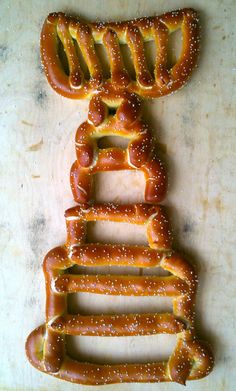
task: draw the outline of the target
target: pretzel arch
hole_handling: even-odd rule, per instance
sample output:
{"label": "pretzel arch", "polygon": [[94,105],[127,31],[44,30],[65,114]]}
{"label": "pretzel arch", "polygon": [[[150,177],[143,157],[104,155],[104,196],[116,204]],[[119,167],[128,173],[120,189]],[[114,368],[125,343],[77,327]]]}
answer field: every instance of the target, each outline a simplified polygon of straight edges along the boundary
{"label": "pretzel arch", "polygon": [[[60,13],[54,13],[49,15],[44,24],[41,36],[41,55],[47,78],[53,89],[63,96],[74,99],[85,99],[100,91],[111,93],[118,90],[124,90],[148,98],[154,98],[166,95],[180,88],[187,80],[196,65],[199,51],[199,34],[198,15],[194,9],[183,9],[166,13],[164,15],[121,22],[110,22],[86,23]],[[183,37],[181,54],[177,62],[170,70],[167,66],[167,53],[169,34],[181,28]],[[103,44],[106,50],[109,62],[111,76],[107,79],[103,77],[102,67],[95,49],[95,44]],[[121,44],[127,44],[130,50],[137,79],[132,80],[124,65],[120,48]],[[149,71],[143,43],[148,41],[154,41],[157,52],[155,61],[154,76]],[[63,46],[68,63],[68,72],[66,73],[59,56],[58,49],[59,41]],[[84,76],[78,54],[78,50],[80,51],[89,71],[90,76],[88,80]]]}

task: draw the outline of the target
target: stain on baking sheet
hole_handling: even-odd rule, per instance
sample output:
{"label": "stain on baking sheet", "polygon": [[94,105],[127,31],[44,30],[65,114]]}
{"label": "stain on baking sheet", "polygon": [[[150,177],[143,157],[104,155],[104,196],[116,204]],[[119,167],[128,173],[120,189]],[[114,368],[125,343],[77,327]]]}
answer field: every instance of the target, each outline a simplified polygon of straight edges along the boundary
{"label": "stain on baking sheet", "polygon": [[48,96],[46,91],[44,87],[44,85],[42,81],[38,80],[38,82],[34,85],[32,90],[32,94],[34,98],[36,105],[41,108],[45,108],[46,107],[46,103],[48,99]]}
{"label": "stain on baking sheet", "polygon": [[36,93],[36,102],[39,106],[43,107],[45,104],[45,100],[47,99],[47,95],[46,91],[42,90],[38,90]]}
{"label": "stain on baking sheet", "polygon": [[215,197],[214,200],[214,204],[217,211],[219,213],[223,212],[225,209],[225,207],[220,197]]}
{"label": "stain on baking sheet", "polygon": [[[41,255],[41,250],[40,248],[43,241],[44,232],[46,227],[46,220],[43,214],[38,214],[33,218],[28,226],[29,236],[29,241],[31,249],[37,259],[42,256]],[[40,261],[39,263],[38,261],[36,266],[35,263],[33,259],[32,258],[31,267],[33,269],[35,269],[35,265],[37,269],[41,268]]]}
{"label": "stain on baking sheet", "polygon": [[21,123],[27,126],[30,126],[31,127],[35,125],[25,120],[22,120]]}
{"label": "stain on baking sheet", "polygon": [[219,25],[214,25],[216,26],[213,26],[212,30],[217,30],[221,28],[223,26]]}
{"label": "stain on baking sheet", "polygon": [[30,152],[34,152],[40,150],[43,144],[43,138],[40,138],[42,139],[38,142],[39,143],[33,144],[27,148],[27,151]]}
{"label": "stain on baking sheet", "polygon": [[39,278],[36,282],[36,278],[35,274],[33,278],[35,279],[33,286],[32,294],[31,295],[26,297],[24,303],[24,307],[28,309],[28,311],[36,311],[36,309],[40,307],[42,303],[41,304],[40,297],[37,293],[37,289],[35,289],[36,284],[41,282],[40,281]]}
{"label": "stain on baking sheet", "polygon": [[215,209],[215,211],[219,214],[220,214],[225,211],[225,206],[223,202],[222,201],[221,197],[217,196],[219,197],[215,197],[210,200],[207,198],[201,198],[200,201],[202,205],[202,211],[203,209],[202,216],[203,214],[203,219],[204,221],[209,211],[209,209]]}
{"label": "stain on baking sheet", "polygon": [[183,114],[182,116],[182,120],[183,124],[185,124],[187,125],[191,124],[193,118],[191,118],[193,117],[187,114]]}
{"label": "stain on baking sheet", "polygon": [[184,234],[191,234],[194,230],[194,223],[189,221],[186,221],[183,225],[183,226],[182,230]]}
{"label": "stain on baking sheet", "polygon": [[6,63],[7,60],[9,55],[9,50],[7,46],[5,45],[0,45],[0,62],[5,63]]}
{"label": "stain on baking sheet", "polygon": [[191,136],[191,135],[184,133],[184,142],[186,146],[187,147],[191,149],[194,149],[194,141],[192,137]]}

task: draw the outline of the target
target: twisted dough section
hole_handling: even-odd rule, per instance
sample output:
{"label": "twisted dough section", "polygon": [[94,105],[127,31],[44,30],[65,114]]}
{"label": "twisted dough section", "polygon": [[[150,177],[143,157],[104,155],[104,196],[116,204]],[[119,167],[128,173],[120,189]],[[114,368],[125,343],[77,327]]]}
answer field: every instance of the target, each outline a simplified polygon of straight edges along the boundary
{"label": "twisted dough section", "polygon": [[[124,92],[113,94],[100,93],[92,98],[89,107],[88,120],[80,125],[77,131],[75,141],[77,161],[73,164],[71,171],[71,187],[75,201],[79,203],[87,203],[92,199],[93,191],[93,175],[101,171],[134,170],[141,170],[144,174],[146,184],[144,198],[146,202],[157,203],[163,200],[166,194],[167,188],[167,177],[165,168],[163,164],[156,154],[154,140],[150,128],[140,119],[141,113],[140,99],[134,94]],[[99,138],[110,135],[117,136],[121,136],[130,140],[128,146],[127,150],[116,148],[99,149],[97,145]],[[109,106],[118,107],[115,115],[109,115]]]}
{"label": "twisted dough section", "polygon": [[[196,64],[199,50],[199,33],[198,16],[195,10],[186,8],[181,10],[169,12],[163,15],[147,18],[136,19],[124,22],[92,23],[84,22],[61,13],[50,14],[45,21],[41,35],[41,55],[47,78],[53,89],[63,96],[74,99],[83,99],[101,91],[109,93],[120,90],[138,94],[140,96],[153,98],[169,94],[185,84]],[[183,38],[181,54],[175,65],[169,70],[167,57],[169,34],[178,29],[181,29]],[[154,41],[156,48],[155,66],[153,75],[149,72],[144,46],[145,41]],[[124,65],[120,45],[127,44],[130,50],[136,76],[133,81]],[[110,77],[104,78],[102,68],[96,49],[96,44],[104,45],[109,62],[110,70]],[[59,42],[65,52],[68,70],[63,65],[59,55]],[[86,79],[81,65],[79,51],[88,68],[90,78]]]}

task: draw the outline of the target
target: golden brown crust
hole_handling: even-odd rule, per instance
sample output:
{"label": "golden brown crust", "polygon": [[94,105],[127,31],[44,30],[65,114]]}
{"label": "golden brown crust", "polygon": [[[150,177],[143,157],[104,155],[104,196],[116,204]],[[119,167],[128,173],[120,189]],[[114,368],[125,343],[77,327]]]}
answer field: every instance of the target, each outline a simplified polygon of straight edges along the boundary
{"label": "golden brown crust", "polygon": [[[159,259],[158,263],[164,270],[172,272],[172,276],[159,277],[139,276],[95,275],[91,276],[83,275],[63,274],[68,268],[77,263],[77,257],[71,255],[70,245],[66,247],[60,247],[50,251],[44,262],[44,269],[46,281],[47,297],[52,297],[47,303],[47,323],[30,334],[26,344],[26,349],[29,360],[36,368],[49,373],[57,377],[77,383],[93,385],[121,382],[148,382],[175,381],[182,384],[187,380],[194,380],[205,376],[211,371],[213,364],[212,353],[206,344],[195,339],[194,328],[194,304],[196,289],[196,274],[192,266],[177,254],[163,255]],[[177,345],[167,362],[140,364],[103,365],[79,362],[70,359],[64,352],[64,338],[65,334],[74,335],[97,335],[104,336],[135,335],[148,335],[158,333],[172,333],[177,334]],[[97,293],[130,295],[145,294],[150,295],[154,294],[174,297],[175,302],[172,313],[156,314],[137,314],[82,316],[67,314],[65,297],[69,293],[83,291]],[[109,260],[109,251],[104,246],[103,251]],[[93,266],[101,265],[95,256]],[[95,376],[97,370],[101,376]]]}
{"label": "golden brown crust", "polygon": [[67,315],[59,317],[53,322],[50,324],[50,328],[60,334],[92,336],[124,336],[147,335],[152,335],[160,333],[174,334],[182,332],[186,328],[184,322],[174,317],[174,314],[131,314],[109,315],[85,315]]}
{"label": "golden brown crust", "polygon": [[[111,203],[109,204],[97,204],[90,206],[86,204],[69,209],[66,213],[67,232],[68,234],[67,245],[71,246],[71,243],[76,244],[81,244],[85,239],[85,235],[80,237],[82,230],[85,234],[84,226],[86,221],[105,221],[126,222],[131,224],[146,225],[147,229],[147,237],[150,247],[159,251],[167,251],[171,249],[172,235],[169,222],[163,207],[159,205],[137,204],[120,205]],[[119,246],[108,247],[112,253],[110,257],[115,262],[116,255],[121,256],[121,249],[118,255],[112,248],[118,248]],[[96,258],[103,254],[103,245],[96,245]],[[88,253],[85,247],[79,257],[82,263],[83,256],[82,253]],[[131,252],[127,257],[127,266],[131,261]],[[138,254],[132,257],[135,263],[138,259]],[[74,249],[79,252],[80,247]],[[106,252],[106,258],[108,255],[108,248]],[[85,259],[88,261],[88,254]],[[87,249],[91,248],[88,244]],[[79,239],[79,243],[75,241]],[[142,258],[143,254],[139,257]],[[144,264],[144,259],[142,261]]]}
{"label": "golden brown crust", "polygon": [[[45,258],[43,267],[46,285],[46,323],[29,335],[26,345],[26,349],[29,360],[36,368],[59,378],[77,383],[91,385],[121,382],[154,382],[173,381],[183,384],[188,380],[198,379],[207,375],[213,367],[213,358],[209,347],[196,339],[194,321],[197,278],[194,268],[179,255],[172,252],[171,247],[172,236],[169,223],[163,207],[159,205],[139,204],[119,205],[111,203],[107,204],[91,204],[91,192],[89,179],[96,170],[121,169],[128,168],[128,161],[125,157],[126,152],[117,148],[99,151],[94,140],[101,135],[110,134],[133,135],[132,144],[129,148],[135,163],[140,150],[140,144],[147,145],[146,152],[137,166],[150,171],[148,183],[152,182],[156,168],[152,163],[158,164],[153,151],[152,138],[148,130],[140,120],[140,109],[137,97],[126,93],[112,96],[113,102],[119,105],[116,114],[112,117],[107,117],[109,101],[106,96],[100,95],[91,101],[89,115],[90,120],[81,125],[76,136],[76,143],[77,160],[75,166],[81,176],[73,183],[87,191],[88,197],[78,197],[79,205],[67,210],[65,214],[67,230],[67,240],[65,245],[51,250]],[[103,365],[79,362],[68,357],[65,350],[65,335],[85,335],[110,336],[150,335],[159,333],[177,333],[177,344],[168,361],[144,364]],[[137,296],[165,296],[173,298],[173,313],[151,314],[94,315],[88,316],[72,315],[67,312],[67,293],[88,292],[98,294]],[[141,246],[86,243],[86,222],[99,220],[131,223],[146,226],[149,247]],[[170,276],[161,277],[151,276],[83,275],[70,274],[69,269],[75,265],[86,267],[93,266],[126,266],[148,268],[158,266],[169,272]],[[158,188],[154,186],[145,201],[152,201],[159,197]],[[140,133],[149,135],[147,143],[140,137]],[[98,154],[94,163],[94,154]]]}
{"label": "golden brown crust", "polygon": [[[164,207],[156,204],[164,199],[167,188],[166,174],[163,164],[156,156],[154,142],[151,131],[141,119],[141,102],[137,94],[144,97],[156,97],[172,92],[184,84],[196,64],[199,42],[199,33],[196,11],[185,9],[168,13],[161,16],[117,23],[84,23],[60,13],[49,15],[43,27],[41,38],[41,52],[47,77],[53,88],[62,95],[76,99],[93,96],[89,107],[88,120],[79,127],[76,134],[76,161],[71,168],[71,186],[75,201],[81,205],[68,209],[65,214],[67,231],[66,245],[53,249],[46,255],[43,265],[46,287],[46,323],[29,334],[26,344],[26,353],[31,364],[40,370],[61,379],[86,385],[98,385],[122,382],[163,382],[174,381],[184,385],[187,380],[200,379],[208,374],[213,366],[213,357],[209,346],[195,338],[195,298],[197,286],[197,276],[193,267],[181,256],[171,250],[172,235]],[[152,335],[159,333],[177,334],[177,345],[167,361],[141,364],[104,365],[77,361],[70,358],[66,351],[66,335],[121,336]],[[165,296],[173,298],[173,313],[153,313],[106,315],[73,315],[67,312],[67,294],[85,292],[99,294],[133,296]],[[106,204],[92,204],[92,179],[95,172],[126,169],[143,171],[146,180],[145,203],[128,205]],[[117,245],[96,243],[86,243],[86,223],[98,220],[130,223],[146,226],[148,246]],[[158,266],[171,274],[167,276],[106,275],[73,274],[70,269],[75,265],[86,267],[93,266],[123,266],[147,268]],[[181,56],[172,69],[167,70],[167,47],[169,32],[182,27],[183,45]],[[127,151],[119,148],[98,149],[97,139],[107,135],[118,135],[130,139]],[[101,68],[94,45],[98,42],[103,43],[107,51],[111,70],[111,78],[104,81]],[[153,79],[147,67],[143,41],[154,39],[158,48]],[[132,81],[124,66],[119,43],[127,43],[132,53],[137,80]],[[57,42],[59,36],[67,57],[69,70],[67,75],[63,68],[58,53]],[[86,61],[91,79],[85,80],[78,58],[74,39]],[[115,115],[109,115],[109,107],[117,107]]]}
{"label": "golden brown crust", "polygon": [[[39,369],[60,378],[83,384],[102,384],[137,381],[142,382],[174,381],[184,384],[187,379],[197,379],[207,375],[213,367],[213,361],[212,356],[208,346],[195,339],[194,316],[194,308],[197,283],[197,277],[194,268],[179,255],[166,251],[171,245],[166,248],[156,246],[157,239],[162,237],[162,230],[157,228],[153,221],[161,222],[162,207],[144,204],[129,205],[99,204],[90,206],[85,204],[69,209],[65,214],[67,225],[67,241],[65,246],[56,248],[48,253],[44,261],[44,270],[46,285],[46,324],[32,333],[27,340],[26,349],[30,362]],[[141,364],[99,365],[88,363],[77,362],[67,357],[64,349],[65,343],[64,339],[66,334],[75,335],[119,336],[124,335],[149,335],[159,333],[172,333],[177,334],[177,346],[167,362],[163,363]],[[85,316],[67,314],[66,295],[75,292],[89,292],[97,294],[124,295],[157,295],[173,297],[173,313],[155,314],[130,314]],[[126,221],[135,224],[147,224],[147,231],[153,226],[149,233],[149,247],[139,246],[91,244],[86,244],[85,223],[93,220]],[[117,265],[140,267],[146,267],[159,266],[173,275],[170,276],[132,276],[102,275],[75,275],[68,272],[69,268],[76,264],[86,266]],[[97,370],[103,378],[94,376]],[[143,371],[140,377],[139,370]]]}
{"label": "golden brown crust", "polygon": [[[88,121],[81,124],[77,131],[75,140],[77,161],[73,165],[71,171],[71,187],[75,201],[79,203],[85,203],[91,201],[93,193],[92,188],[93,175],[101,171],[130,170],[135,170],[139,169],[143,172],[146,182],[144,198],[146,202],[154,203],[161,202],[165,197],[167,190],[167,177],[165,168],[160,159],[156,156],[154,148],[154,140],[150,129],[140,118],[141,113],[140,102],[139,98],[134,94],[123,92],[110,95],[100,93],[91,99],[89,107]],[[125,137],[130,140],[127,150],[116,148],[99,149],[97,142],[100,138],[109,135],[113,135]],[[119,105],[115,115],[108,115],[109,109],[109,105]]]}
{"label": "golden brown crust", "polygon": [[111,295],[136,296],[177,296],[184,293],[187,293],[188,285],[180,278],[173,276],[169,276],[164,278],[159,276],[142,276],[120,275],[76,275],[64,274],[55,279],[55,288],[58,293],[86,292]]}
{"label": "golden brown crust", "polygon": [[[180,88],[187,80],[196,65],[199,51],[199,35],[198,16],[195,10],[186,8],[181,10],[173,11],[160,16],[138,19],[122,22],[94,23],[86,23],[62,13],[54,13],[49,15],[45,21],[41,35],[41,55],[47,77],[50,84],[59,94],[72,99],[83,99],[101,91],[106,91],[109,95],[116,90],[125,90],[140,96],[153,98],[166,95]],[[171,69],[167,69],[167,57],[168,37],[170,33],[181,27],[183,38],[182,52],[177,62]],[[132,81],[124,66],[119,44],[125,43],[129,46],[132,56],[136,75],[136,79]],[[101,42],[105,47],[108,55],[111,73],[111,77],[107,79],[103,77],[101,66],[94,45]],[[144,41],[155,41],[157,51],[154,73],[154,77],[149,72],[144,50]],[[80,66],[78,57],[76,53],[77,46],[80,50],[89,70],[90,78],[86,80]],[[58,39],[62,44],[66,54],[69,70],[67,75],[58,54]]]}

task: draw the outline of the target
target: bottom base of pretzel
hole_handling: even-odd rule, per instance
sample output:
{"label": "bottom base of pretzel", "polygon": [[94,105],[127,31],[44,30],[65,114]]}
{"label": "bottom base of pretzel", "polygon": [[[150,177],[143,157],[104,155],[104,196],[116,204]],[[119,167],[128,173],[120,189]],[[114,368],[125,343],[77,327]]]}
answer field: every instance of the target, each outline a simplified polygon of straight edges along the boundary
{"label": "bottom base of pretzel", "polygon": [[[141,364],[113,364],[113,365],[82,362],[72,359],[68,356],[65,355],[65,357],[59,371],[55,373],[47,371],[44,366],[43,353],[43,349],[45,338],[45,325],[42,325],[34,330],[28,337],[26,343],[26,354],[31,364],[37,369],[41,371],[63,380],[85,385],[101,385],[117,383],[123,383],[140,382],[144,383],[165,382],[169,382],[173,381],[170,376],[167,361]],[[199,379],[205,376],[210,372],[211,368],[209,368],[210,370],[202,374],[200,369],[198,376],[189,375],[186,380],[194,380]],[[209,356],[209,352],[208,348],[204,343],[196,342],[199,348],[204,351],[203,356]]]}

